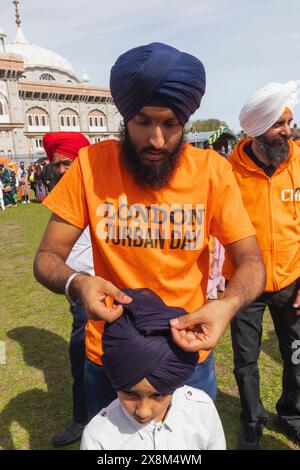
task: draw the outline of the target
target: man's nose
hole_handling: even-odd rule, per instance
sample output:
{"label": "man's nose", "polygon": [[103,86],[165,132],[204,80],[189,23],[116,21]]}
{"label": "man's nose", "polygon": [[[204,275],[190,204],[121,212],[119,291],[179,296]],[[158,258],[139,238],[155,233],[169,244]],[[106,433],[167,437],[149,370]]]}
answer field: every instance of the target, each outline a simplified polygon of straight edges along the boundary
{"label": "man's nose", "polygon": [[150,144],[157,149],[161,149],[164,147],[165,139],[164,141],[164,136],[162,130],[160,126],[157,126],[152,128],[150,138]]}
{"label": "man's nose", "polygon": [[281,132],[280,133],[286,137],[290,138],[289,137],[291,136],[291,132],[290,125],[288,123],[284,124],[281,128]]}
{"label": "man's nose", "polygon": [[64,175],[65,171],[66,173],[66,167],[65,169],[64,165],[60,164],[57,168],[57,174],[60,175]]}

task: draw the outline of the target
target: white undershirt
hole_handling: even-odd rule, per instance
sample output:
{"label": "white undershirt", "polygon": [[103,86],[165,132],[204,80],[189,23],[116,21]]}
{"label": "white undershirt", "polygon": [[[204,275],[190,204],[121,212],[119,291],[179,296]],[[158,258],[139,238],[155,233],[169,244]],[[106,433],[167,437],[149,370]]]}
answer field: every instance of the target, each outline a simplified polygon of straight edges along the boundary
{"label": "white undershirt", "polygon": [[82,233],[73,247],[66,261],[66,264],[73,269],[77,271],[82,271],[87,272],[94,275],[94,266],[92,249],[90,233],[89,227],[87,227]]}

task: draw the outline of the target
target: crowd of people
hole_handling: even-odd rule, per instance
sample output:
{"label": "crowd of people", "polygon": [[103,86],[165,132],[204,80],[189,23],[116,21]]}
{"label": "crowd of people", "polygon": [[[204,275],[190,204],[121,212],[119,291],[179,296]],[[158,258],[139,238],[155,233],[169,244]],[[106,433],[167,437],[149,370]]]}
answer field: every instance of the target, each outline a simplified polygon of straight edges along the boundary
{"label": "crowd of people", "polygon": [[[283,367],[281,395],[276,405],[278,428],[300,445],[300,364],[295,355],[295,348],[300,342],[300,223],[300,150],[297,132],[290,129],[295,105],[299,102],[297,82],[269,83],[248,98],[240,113],[242,136],[230,156],[211,148],[199,149],[184,142],[184,126],[200,104],[206,88],[205,68],[198,58],[162,43],[153,43],[129,50],[120,56],[111,70],[110,87],[114,102],[124,120],[121,141],[109,140],[92,145],[79,133],[58,132],[45,135],[43,144],[56,179],[51,189],[43,168],[34,171],[35,194],[52,213],[34,261],[34,273],[38,282],[57,294],[64,294],[70,305],[73,321],[70,345],[70,359],[73,378],[73,418],[66,428],[53,437],[53,446],[64,446],[81,439],[81,449],[201,450],[226,448],[224,431],[214,403],[217,393],[217,382],[213,351],[230,324],[233,351],[233,370],[240,396],[242,431],[237,442],[238,450],[257,450],[269,417],[261,399],[258,363],[261,345],[263,316],[268,306],[279,344]],[[19,187],[29,177],[21,167]],[[44,193],[37,184],[43,180]]]}
{"label": "crowd of people", "polygon": [[6,165],[0,165],[0,209],[4,210],[7,208],[16,208],[19,202],[22,204],[30,204],[33,194],[36,202],[41,203],[50,192],[58,180],[58,178],[52,166],[46,157],[38,162],[30,162],[27,169],[25,167],[25,162],[21,161],[16,173],[14,164],[10,163]]}

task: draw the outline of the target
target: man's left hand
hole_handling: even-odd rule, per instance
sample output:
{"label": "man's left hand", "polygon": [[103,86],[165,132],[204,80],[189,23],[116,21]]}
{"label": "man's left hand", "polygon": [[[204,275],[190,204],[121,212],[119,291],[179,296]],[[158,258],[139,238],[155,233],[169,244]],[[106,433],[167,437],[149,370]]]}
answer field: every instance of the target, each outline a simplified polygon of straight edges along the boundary
{"label": "man's left hand", "polygon": [[180,347],[186,351],[210,350],[216,347],[223,335],[229,322],[234,315],[235,311],[231,304],[225,299],[222,299],[209,302],[193,313],[184,315],[170,321],[172,336],[175,343]]}

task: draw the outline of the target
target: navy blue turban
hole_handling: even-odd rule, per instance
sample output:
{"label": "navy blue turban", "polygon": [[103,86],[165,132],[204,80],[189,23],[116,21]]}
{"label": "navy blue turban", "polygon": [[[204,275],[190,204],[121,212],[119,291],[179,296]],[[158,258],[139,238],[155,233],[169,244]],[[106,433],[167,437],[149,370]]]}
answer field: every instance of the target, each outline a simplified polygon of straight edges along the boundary
{"label": "navy blue turban", "polygon": [[185,384],[187,380],[193,373],[198,360],[198,353],[186,352],[177,346],[172,339],[169,324],[170,319],[175,318],[188,312],[180,308],[169,307],[150,289],[124,289],[122,290],[134,300],[125,306],[123,315],[113,323],[106,323],[102,340],[104,353],[102,357],[103,365],[115,390],[125,390],[131,388],[145,378],[160,394],[171,394],[178,388]]}
{"label": "navy blue turban", "polygon": [[134,48],[121,55],[117,60],[111,71],[110,84],[111,93],[115,104],[126,123],[131,119],[145,106],[158,105],[172,109],[180,123],[183,127],[200,105],[203,94],[204,95],[206,82],[204,66],[200,60],[193,56],[162,43],[152,43],[150,44]]}

